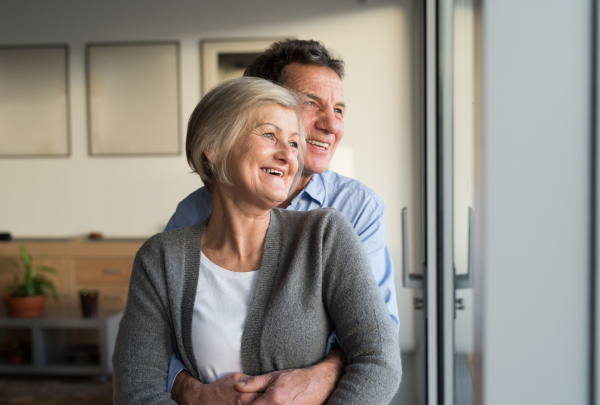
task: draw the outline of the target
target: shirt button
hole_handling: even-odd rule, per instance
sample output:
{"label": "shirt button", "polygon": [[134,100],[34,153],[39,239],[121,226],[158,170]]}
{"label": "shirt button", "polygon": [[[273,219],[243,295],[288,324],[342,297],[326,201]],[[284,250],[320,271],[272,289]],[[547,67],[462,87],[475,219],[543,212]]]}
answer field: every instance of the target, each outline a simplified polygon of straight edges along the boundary
{"label": "shirt button", "polygon": [[301,198],[298,202],[298,203],[302,203],[303,201]]}

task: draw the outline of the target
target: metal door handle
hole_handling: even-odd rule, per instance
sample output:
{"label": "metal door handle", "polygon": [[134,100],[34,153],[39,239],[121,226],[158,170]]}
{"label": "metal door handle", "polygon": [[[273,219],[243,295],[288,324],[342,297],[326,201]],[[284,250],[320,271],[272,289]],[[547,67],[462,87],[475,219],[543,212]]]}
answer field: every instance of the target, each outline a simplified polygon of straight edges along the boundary
{"label": "metal door handle", "polygon": [[469,228],[468,231],[468,255],[467,274],[460,274],[460,275],[456,273],[456,267],[454,267],[455,281],[455,289],[464,289],[473,288],[473,269],[474,257],[473,259],[474,252],[472,247],[473,239],[473,209],[469,206],[468,223]]}
{"label": "metal door handle", "polygon": [[411,274],[409,267],[408,240],[408,230],[407,207],[402,208],[402,239],[403,237],[402,245],[403,261],[402,265],[403,275],[403,288],[423,289],[424,283],[424,279],[423,275],[425,272],[425,267],[423,264],[423,274]]}

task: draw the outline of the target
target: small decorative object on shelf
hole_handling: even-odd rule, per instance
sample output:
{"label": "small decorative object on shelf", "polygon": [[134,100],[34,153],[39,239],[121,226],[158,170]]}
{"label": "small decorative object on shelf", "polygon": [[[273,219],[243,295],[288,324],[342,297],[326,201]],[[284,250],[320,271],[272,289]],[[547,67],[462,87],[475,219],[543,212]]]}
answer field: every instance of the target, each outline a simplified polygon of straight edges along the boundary
{"label": "small decorative object on shelf", "polygon": [[98,310],[98,298],[99,292],[96,290],[81,290],[80,293],[81,305],[82,309],[83,317],[87,318],[96,317]]}
{"label": "small decorative object on shelf", "polygon": [[45,272],[55,274],[57,273],[55,269],[47,266],[32,266],[32,261],[31,257],[24,247],[20,247],[21,262],[14,262],[16,268],[22,275],[22,279],[17,275],[15,275],[13,286],[9,287],[9,294],[4,297],[9,315],[13,317],[28,318],[41,316],[44,314],[45,296],[50,292],[55,301],[58,301],[58,296],[54,284],[38,272]]}
{"label": "small decorative object on shelf", "polygon": [[95,232],[91,232],[88,236],[90,240],[103,240],[104,238],[104,236],[102,232],[94,231]]}

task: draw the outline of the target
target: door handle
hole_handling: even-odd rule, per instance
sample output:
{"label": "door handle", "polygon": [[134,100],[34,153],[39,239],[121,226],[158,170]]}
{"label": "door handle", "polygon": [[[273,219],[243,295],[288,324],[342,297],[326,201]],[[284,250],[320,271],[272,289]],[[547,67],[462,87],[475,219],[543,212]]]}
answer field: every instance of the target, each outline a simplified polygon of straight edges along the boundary
{"label": "door handle", "polygon": [[424,289],[424,282],[425,266],[423,263],[423,274],[418,274],[410,273],[409,264],[408,241],[408,228],[407,207],[402,208],[402,239],[403,237],[402,246],[403,260],[402,264],[403,278],[403,288]]}
{"label": "door handle", "polygon": [[473,288],[474,283],[473,280],[473,274],[474,252],[472,247],[473,239],[473,215],[474,213],[473,208],[469,207],[468,216],[468,251],[467,274],[460,274],[460,275],[456,273],[456,267],[454,267],[455,281],[455,289],[464,289]]}

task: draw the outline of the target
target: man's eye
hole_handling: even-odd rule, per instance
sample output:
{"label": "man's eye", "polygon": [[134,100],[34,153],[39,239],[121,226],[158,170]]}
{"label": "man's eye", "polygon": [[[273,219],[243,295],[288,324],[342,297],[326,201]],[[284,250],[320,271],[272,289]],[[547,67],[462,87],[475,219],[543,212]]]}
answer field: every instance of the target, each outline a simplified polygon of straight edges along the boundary
{"label": "man's eye", "polygon": [[307,106],[311,106],[312,107],[316,106],[315,102],[313,101],[307,101],[306,104]]}
{"label": "man's eye", "polygon": [[338,108],[334,109],[335,112],[343,115],[343,110]]}
{"label": "man's eye", "polygon": [[263,134],[263,136],[269,139],[273,140],[274,138],[274,134],[272,133],[267,133]]}

